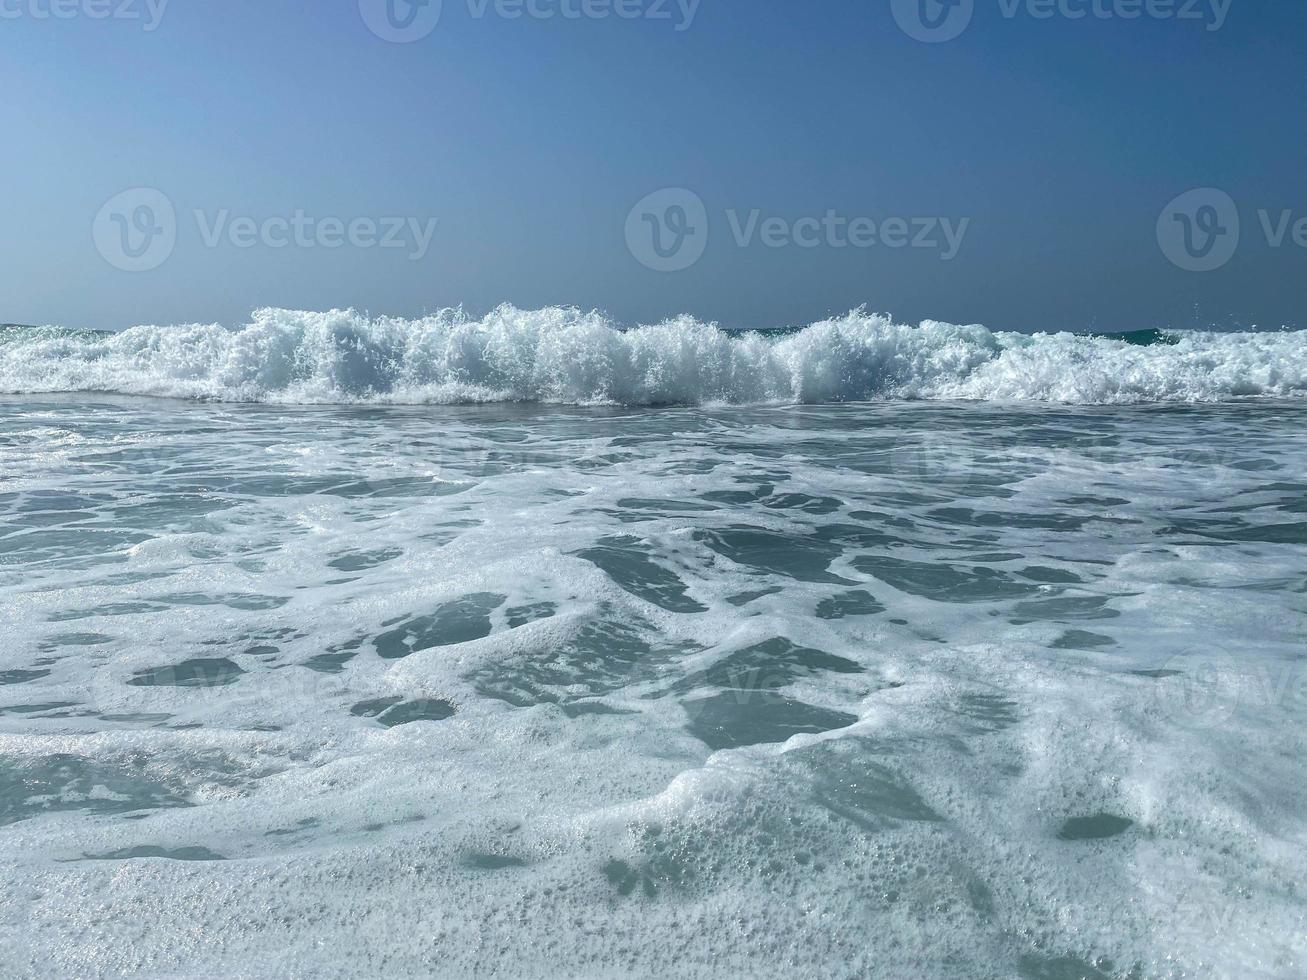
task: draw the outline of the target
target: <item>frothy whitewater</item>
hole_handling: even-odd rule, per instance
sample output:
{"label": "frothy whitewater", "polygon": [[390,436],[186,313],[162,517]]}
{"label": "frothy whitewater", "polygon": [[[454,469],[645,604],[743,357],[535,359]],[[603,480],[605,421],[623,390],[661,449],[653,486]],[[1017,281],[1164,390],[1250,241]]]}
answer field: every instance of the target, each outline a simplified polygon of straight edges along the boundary
{"label": "frothy whitewater", "polygon": [[1294,977],[1307,972],[1307,650],[1307,406],[1302,334],[1181,334],[1139,343],[1064,335],[1022,337],[936,323],[909,328],[859,314],[782,336],[732,336],[689,320],[619,332],[598,316],[503,309],[477,322],[452,315],[414,322],[263,311],[246,327],[139,328],[115,335],[14,329],[0,344],[0,518],[0,976],[824,976],[1025,978]]}
{"label": "frothy whitewater", "polygon": [[1095,404],[1213,401],[1249,396],[1296,397],[1307,391],[1307,332],[1157,334],[1145,345],[1103,336],[996,333],[985,328],[932,322],[909,327],[860,311],[790,332],[735,333],[688,318],[622,330],[600,314],[556,307],[528,312],[504,306],[478,320],[450,310],[424,319],[367,318],[349,310],[317,313],[264,309],[238,330],[215,325],[137,327],[115,334],[46,328],[0,331],[0,393],[28,393],[84,391],[283,404],[412,404],[516,401],[576,404],[668,405],[815,403],[899,398],[1031,401]]}

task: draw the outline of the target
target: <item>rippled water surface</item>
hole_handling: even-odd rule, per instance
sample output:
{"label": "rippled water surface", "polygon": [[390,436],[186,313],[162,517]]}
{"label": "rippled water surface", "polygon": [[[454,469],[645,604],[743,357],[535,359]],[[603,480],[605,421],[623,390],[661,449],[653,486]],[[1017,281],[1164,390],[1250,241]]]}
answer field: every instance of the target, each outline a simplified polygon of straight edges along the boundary
{"label": "rippled water surface", "polygon": [[564,407],[278,408],[87,395],[0,397],[0,852],[7,888],[0,914],[0,974],[53,976],[554,974],[1073,977],[1297,977],[1306,970],[1307,790],[1303,765],[1307,691],[1307,406],[1286,402],[1112,408],[901,403],[669,410]]}

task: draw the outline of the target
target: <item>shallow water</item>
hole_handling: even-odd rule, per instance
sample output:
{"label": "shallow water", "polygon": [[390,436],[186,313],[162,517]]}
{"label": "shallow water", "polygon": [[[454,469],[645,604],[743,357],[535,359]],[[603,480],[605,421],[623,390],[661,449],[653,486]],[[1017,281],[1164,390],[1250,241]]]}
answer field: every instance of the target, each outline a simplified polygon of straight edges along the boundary
{"label": "shallow water", "polygon": [[1291,402],[1115,407],[898,402],[742,408],[278,407],[85,395],[0,397],[0,848],[9,899],[0,908],[0,971],[5,975],[309,975],[550,974],[1114,977],[1288,977],[1304,972],[1307,791],[1302,765],[1307,704],[1307,405]]}

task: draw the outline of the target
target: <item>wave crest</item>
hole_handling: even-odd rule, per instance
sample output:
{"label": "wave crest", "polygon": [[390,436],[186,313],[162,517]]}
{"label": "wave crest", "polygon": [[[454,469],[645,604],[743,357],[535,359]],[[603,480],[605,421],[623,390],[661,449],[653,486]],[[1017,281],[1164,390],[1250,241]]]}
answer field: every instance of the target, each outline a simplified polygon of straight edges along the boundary
{"label": "wave crest", "polygon": [[788,333],[733,333],[688,317],[622,330],[600,313],[553,307],[529,312],[505,305],[477,320],[453,309],[420,319],[371,318],[352,311],[314,312],[261,308],[238,330],[215,325],[140,326],[112,334],[48,328],[13,328],[0,332],[0,393],[101,392],[245,402],[421,404],[508,401],[630,405],[857,401],[881,398],[1004,400],[1095,404],[1173,401],[1214,401],[1247,396],[1292,397],[1307,393],[1307,332],[1243,333],[1179,332],[1147,347],[1108,337],[1063,333],[1026,335],[930,321],[911,327],[859,310]]}

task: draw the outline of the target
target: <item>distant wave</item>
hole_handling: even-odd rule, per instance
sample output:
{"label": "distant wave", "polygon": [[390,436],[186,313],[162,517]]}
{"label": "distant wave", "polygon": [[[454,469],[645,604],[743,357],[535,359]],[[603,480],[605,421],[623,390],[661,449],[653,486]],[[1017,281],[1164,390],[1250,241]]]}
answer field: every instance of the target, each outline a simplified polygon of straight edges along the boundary
{"label": "distant wave", "polygon": [[370,318],[353,311],[313,312],[261,309],[238,330],[215,325],[140,326],[116,333],[13,327],[0,330],[0,393],[103,392],[242,402],[418,404],[514,401],[583,404],[811,403],[879,399],[972,399],[1096,404],[1214,401],[1251,396],[1287,397],[1307,395],[1307,331],[1254,333],[1140,332],[1131,335],[1021,334],[929,321],[910,327],[861,310],[795,330],[736,333],[688,317],[622,330],[601,314],[554,307],[529,312],[504,305],[479,320],[451,310],[420,319]]}

